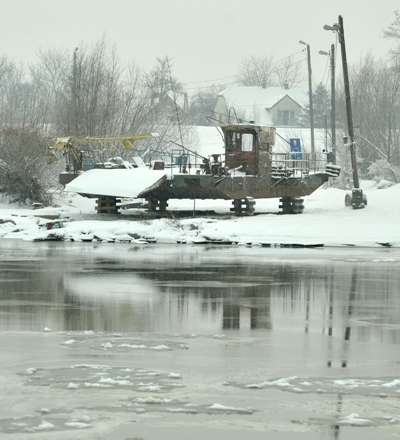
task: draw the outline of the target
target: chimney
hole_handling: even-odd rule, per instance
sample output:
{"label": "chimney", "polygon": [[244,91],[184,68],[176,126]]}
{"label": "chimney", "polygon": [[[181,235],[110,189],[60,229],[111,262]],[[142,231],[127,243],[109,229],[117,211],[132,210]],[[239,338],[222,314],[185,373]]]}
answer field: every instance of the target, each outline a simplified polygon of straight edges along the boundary
{"label": "chimney", "polygon": [[266,81],[267,80],[263,79],[261,85],[263,89],[266,89]]}
{"label": "chimney", "polygon": [[289,84],[286,80],[284,84],[284,89],[287,90],[289,89]]}

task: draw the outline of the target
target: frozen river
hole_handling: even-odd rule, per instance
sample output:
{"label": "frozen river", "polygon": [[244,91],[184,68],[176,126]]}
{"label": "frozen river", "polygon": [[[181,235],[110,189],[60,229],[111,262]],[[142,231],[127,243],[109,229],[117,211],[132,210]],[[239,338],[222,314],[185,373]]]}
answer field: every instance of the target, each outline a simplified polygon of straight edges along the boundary
{"label": "frozen river", "polygon": [[221,246],[160,245],[135,247],[130,244],[88,243],[36,243],[0,239],[0,390],[0,439],[98,439],[103,440],[204,439],[308,439],[394,439],[400,435],[400,249],[297,249]]}

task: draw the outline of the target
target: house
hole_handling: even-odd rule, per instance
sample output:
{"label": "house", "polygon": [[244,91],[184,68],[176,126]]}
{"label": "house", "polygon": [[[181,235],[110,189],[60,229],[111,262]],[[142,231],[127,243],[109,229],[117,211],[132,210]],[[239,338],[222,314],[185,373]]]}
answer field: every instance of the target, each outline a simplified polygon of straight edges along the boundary
{"label": "house", "polygon": [[299,126],[298,120],[302,108],[308,101],[308,91],[300,87],[289,88],[289,87],[230,86],[218,94],[214,110],[214,117],[224,123],[237,121],[236,117],[247,122],[252,121],[258,124],[265,125],[286,126],[294,127]]}

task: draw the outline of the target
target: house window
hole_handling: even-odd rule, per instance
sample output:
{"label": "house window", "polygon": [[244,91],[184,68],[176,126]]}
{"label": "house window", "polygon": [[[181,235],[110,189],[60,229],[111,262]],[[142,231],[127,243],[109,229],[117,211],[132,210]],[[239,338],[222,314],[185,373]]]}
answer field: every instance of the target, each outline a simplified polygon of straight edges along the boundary
{"label": "house window", "polygon": [[294,125],[295,123],[295,113],[294,111],[284,110],[279,110],[278,113],[278,124],[276,125],[287,126]]}

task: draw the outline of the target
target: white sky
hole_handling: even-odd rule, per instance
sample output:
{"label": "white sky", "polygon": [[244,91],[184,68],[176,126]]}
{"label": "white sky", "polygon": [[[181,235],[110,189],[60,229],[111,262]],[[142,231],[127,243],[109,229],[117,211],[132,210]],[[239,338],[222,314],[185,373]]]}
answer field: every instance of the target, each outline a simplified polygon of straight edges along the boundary
{"label": "white sky", "polygon": [[397,0],[364,1],[358,0],[283,0],[277,1],[257,0],[42,0],[0,0],[0,54],[6,54],[17,61],[33,62],[39,49],[70,49],[72,55],[74,48],[82,43],[92,45],[104,32],[111,43],[115,43],[122,61],[137,62],[150,69],[159,57],[169,56],[173,61],[173,75],[186,84],[187,89],[218,83],[229,83],[237,72],[240,60],[251,55],[262,56],[273,54],[276,61],[296,53],[296,60],[304,59],[304,74],[307,70],[305,46],[299,44],[300,39],[310,44],[314,83],[327,83],[328,57],[317,54],[319,50],[329,51],[331,44],[336,41],[335,33],[323,31],[323,25],[337,23],[339,14],[343,16],[348,60],[350,64],[369,51],[379,57],[385,57],[392,43],[382,37],[383,31],[395,20],[394,11],[400,7]]}

